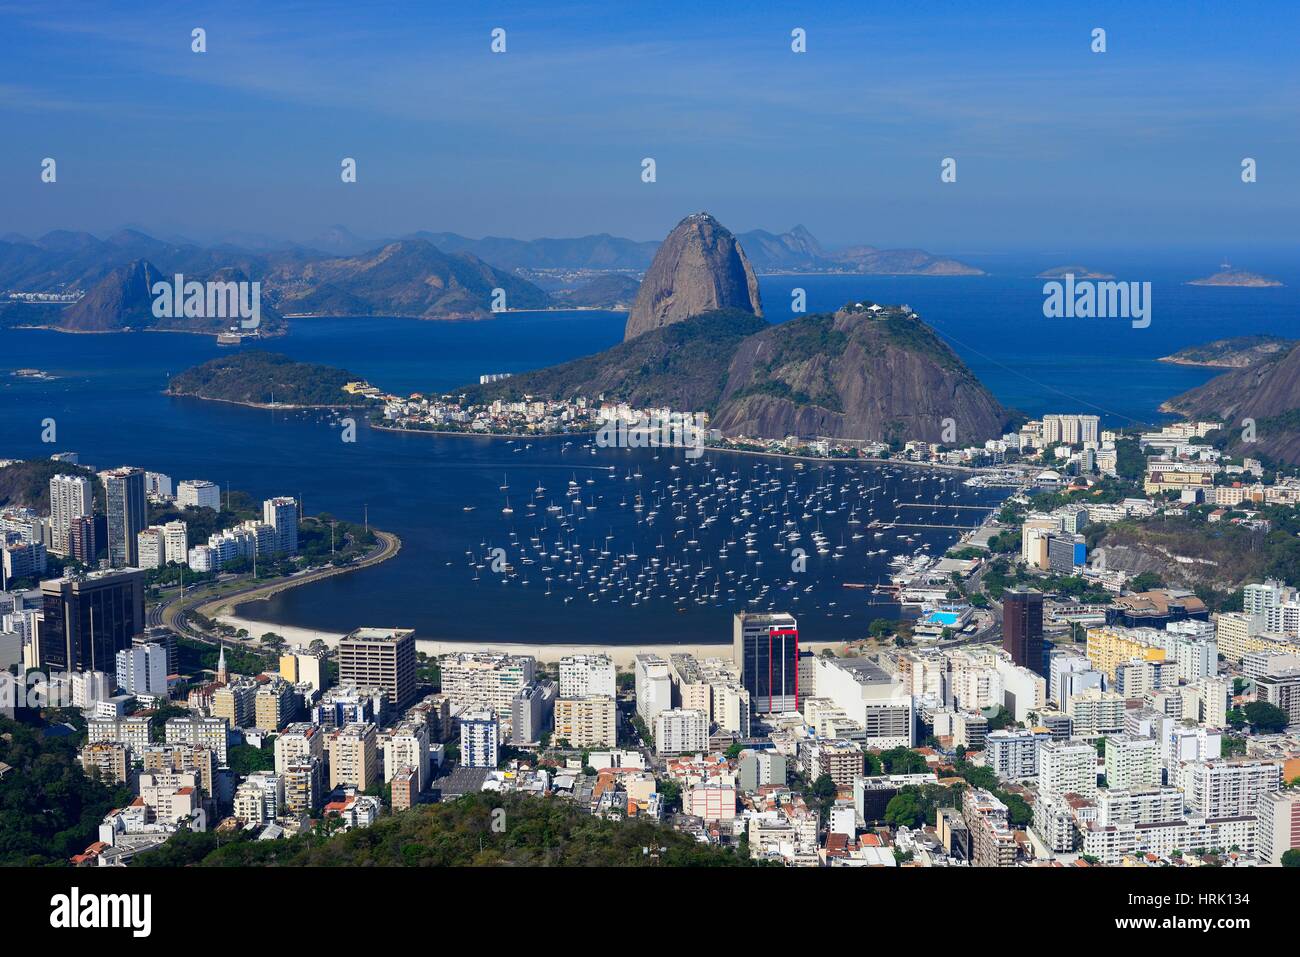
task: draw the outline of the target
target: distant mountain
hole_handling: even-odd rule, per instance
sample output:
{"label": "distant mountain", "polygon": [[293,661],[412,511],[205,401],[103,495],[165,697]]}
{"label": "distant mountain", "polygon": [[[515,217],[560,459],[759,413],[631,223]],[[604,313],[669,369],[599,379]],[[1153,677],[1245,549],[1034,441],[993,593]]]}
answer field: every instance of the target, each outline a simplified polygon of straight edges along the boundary
{"label": "distant mountain", "polygon": [[1176,364],[1223,368],[1244,368],[1273,357],[1300,344],[1300,340],[1290,339],[1269,335],[1258,334],[1225,338],[1201,345],[1186,348],[1168,356],[1161,357],[1158,361]]}
{"label": "distant mountain", "polygon": [[306,242],[304,245],[336,255],[354,255],[371,250],[378,245],[375,241],[362,239],[342,225],[334,225]]}
{"label": "distant mountain", "polygon": [[757,279],[743,249],[732,234],[709,214],[702,212],[686,216],[669,234],[659,248],[634,300],[625,329],[625,340],[702,313],[723,309],[735,309],[761,316],[762,311]]}
{"label": "distant mountain", "polygon": [[1094,271],[1085,266],[1077,265],[1068,265],[1050,268],[1039,273],[1035,278],[1046,279],[1061,279],[1068,275],[1073,275],[1076,280],[1107,280],[1114,279],[1113,275],[1098,271]]}
{"label": "distant mountain", "polygon": [[532,283],[490,266],[470,254],[447,254],[426,240],[402,240],[355,257],[328,259],[282,267],[267,275],[265,283],[283,314],[311,314],[337,316],[402,316],[432,319],[460,318],[477,319],[491,316],[494,289],[504,289],[507,310],[547,308],[550,298]]}
{"label": "distant mountain", "polygon": [[[154,315],[154,284],[160,281],[174,282],[174,276],[162,273],[146,260],[136,260],[114,270],[98,283],[79,301],[61,309],[51,326],[67,332],[116,332],[130,330],[154,330],[217,334],[240,321],[236,316],[190,317],[186,316],[160,317]],[[275,334],[283,329],[283,321],[272,305],[263,299],[260,314],[259,335]],[[247,275],[235,269],[223,269],[202,277],[193,275],[186,277],[186,281],[247,282]]]}
{"label": "distant mountain", "polygon": [[[1271,459],[1292,465],[1300,465],[1300,346],[1294,346],[1241,368],[1235,368],[1212,379],[1203,385],[1170,399],[1161,406],[1162,411],[1178,413],[1190,418],[1223,420],[1230,450],[1236,453]],[[1246,440],[1253,431],[1253,441]],[[1248,428],[1247,419],[1251,420],[1252,428]]]}
{"label": "distant mountain", "polygon": [[831,258],[837,267],[834,271],[845,271],[873,275],[971,276],[984,275],[983,271],[953,259],[938,257],[920,249],[879,249],[868,246],[857,246],[831,253]]}
{"label": "distant mountain", "polygon": [[625,273],[605,273],[571,288],[562,288],[551,293],[552,300],[558,305],[575,308],[594,308],[616,310],[628,310],[640,287],[640,281],[636,276]]}
{"label": "distant mountain", "polygon": [[471,239],[454,233],[420,231],[407,238],[426,240],[447,253],[469,253],[501,269],[597,269],[606,270],[625,269],[644,270],[650,263],[659,244],[653,242],[642,242],[601,234],[565,239],[546,238],[531,240],[490,237]]}
{"label": "distant mountain", "polygon": [[1279,287],[1283,285],[1279,280],[1246,271],[1226,269],[1204,278],[1189,281],[1187,285],[1208,286],[1257,287]]}
{"label": "distant mountain", "polygon": [[826,268],[831,259],[814,236],[803,225],[797,225],[788,232],[778,235],[762,230],[751,230],[736,237],[745,250],[754,268],[759,272],[804,270],[817,271]]}

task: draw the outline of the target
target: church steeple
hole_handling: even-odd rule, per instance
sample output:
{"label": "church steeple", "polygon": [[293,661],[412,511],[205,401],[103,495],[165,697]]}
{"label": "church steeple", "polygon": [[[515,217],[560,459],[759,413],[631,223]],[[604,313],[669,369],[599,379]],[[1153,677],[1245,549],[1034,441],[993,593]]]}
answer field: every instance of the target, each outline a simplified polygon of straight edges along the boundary
{"label": "church steeple", "polygon": [[217,682],[224,684],[228,682],[227,668],[224,647],[224,643],[222,643],[217,667],[216,678]]}

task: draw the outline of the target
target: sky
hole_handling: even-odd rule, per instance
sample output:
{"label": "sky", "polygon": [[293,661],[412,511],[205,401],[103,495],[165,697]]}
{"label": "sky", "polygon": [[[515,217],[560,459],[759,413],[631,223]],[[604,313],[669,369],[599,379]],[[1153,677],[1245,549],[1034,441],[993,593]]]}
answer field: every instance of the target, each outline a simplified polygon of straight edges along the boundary
{"label": "sky", "polygon": [[[486,3],[440,0],[412,3],[14,3],[0,4],[0,234],[82,228],[102,235],[125,225],[207,241],[242,233],[305,240],[338,223],[365,238],[385,238],[421,229],[525,238],[603,233],[657,240],[689,212],[706,209],[735,231],[805,226],[827,245],[915,246],[948,254],[1128,247],[1295,248],[1300,200],[1300,5],[1290,3],[1127,2],[1114,4],[814,2]],[[339,164],[354,157],[358,182],[342,183]],[[45,157],[57,161],[57,182],[40,182]],[[207,53],[190,50],[195,27],[206,30]],[[1241,182],[1241,162],[1257,162],[1257,183]],[[956,159],[956,182],[941,182],[943,159]],[[491,52],[492,30],[505,29],[506,52]],[[1106,30],[1106,52],[1092,53],[1094,28]],[[656,182],[642,182],[642,160],[655,159]],[[791,50],[795,28],[806,30],[806,53]]]}

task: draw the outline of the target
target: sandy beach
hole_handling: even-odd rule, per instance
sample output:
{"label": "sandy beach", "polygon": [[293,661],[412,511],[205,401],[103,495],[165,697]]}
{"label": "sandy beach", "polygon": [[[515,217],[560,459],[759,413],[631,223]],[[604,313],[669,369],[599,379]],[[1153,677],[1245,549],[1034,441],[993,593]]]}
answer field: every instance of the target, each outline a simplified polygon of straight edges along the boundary
{"label": "sandy beach", "polygon": [[[543,644],[503,641],[464,642],[429,639],[416,639],[417,650],[431,656],[463,651],[510,653],[535,656],[541,663],[554,663],[566,655],[602,653],[609,655],[619,669],[630,670],[636,654],[655,653],[665,657],[671,654],[689,653],[699,658],[718,657],[731,658],[732,643],[698,644],[613,645],[596,643],[584,644]],[[247,630],[251,636],[259,637],[269,631],[282,636],[290,646],[305,646],[318,639],[333,648],[344,635],[293,626],[279,625],[232,616],[220,616],[218,620],[233,627]],[[818,654],[825,648],[837,649],[843,646],[838,642],[804,642],[800,647]]]}

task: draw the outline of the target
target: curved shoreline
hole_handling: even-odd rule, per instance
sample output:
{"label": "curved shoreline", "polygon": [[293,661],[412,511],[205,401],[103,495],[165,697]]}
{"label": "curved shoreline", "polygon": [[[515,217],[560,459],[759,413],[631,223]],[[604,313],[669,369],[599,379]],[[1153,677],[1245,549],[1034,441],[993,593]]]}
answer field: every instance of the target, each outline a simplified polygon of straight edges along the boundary
{"label": "curved shoreline", "polygon": [[[241,608],[253,602],[267,600],[279,593],[304,585],[311,584],[339,575],[361,570],[384,562],[398,554],[402,546],[401,539],[394,533],[372,529],[373,534],[380,540],[380,548],[354,564],[342,566],[326,566],[303,574],[245,588],[226,594],[200,600],[197,604],[176,606],[169,604],[163,614],[163,623],[179,633],[188,633],[177,620],[183,611],[192,610],[212,620],[239,617]],[[267,623],[268,629],[275,627],[272,623]]]}
{"label": "curved shoreline", "polygon": [[282,403],[259,403],[240,400],[218,398],[190,392],[176,392],[164,390],[162,394],[171,397],[190,398],[251,408],[269,410],[353,410],[370,408],[370,406],[364,406],[340,404],[324,404],[306,405]]}

